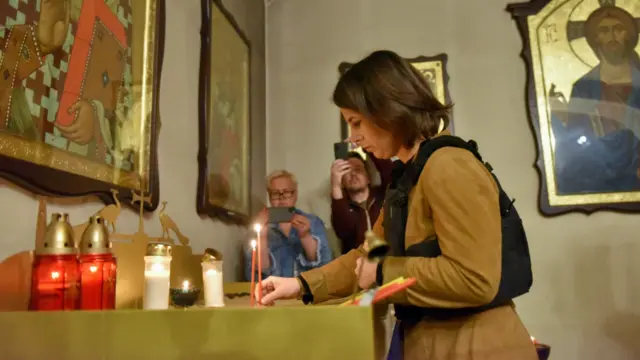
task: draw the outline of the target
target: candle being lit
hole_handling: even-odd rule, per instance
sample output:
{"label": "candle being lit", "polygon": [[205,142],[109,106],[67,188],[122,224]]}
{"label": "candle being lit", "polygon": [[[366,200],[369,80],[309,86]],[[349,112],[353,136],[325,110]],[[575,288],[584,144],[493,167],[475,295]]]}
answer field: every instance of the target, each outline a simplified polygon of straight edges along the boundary
{"label": "candle being lit", "polygon": [[254,223],[254,229],[256,233],[257,241],[258,263],[258,303],[260,303],[262,299],[262,263],[261,238],[260,240],[261,225],[256,223],[255,225]]}
{"label": "candle being lit", "polygon": [[256,263],[255,265],[256,248],[257,244],[256,240],[251,240],[250,246],[251,246],[252,253],[251,258],[251,284],[250,291],[251,307],[255,306],[255,274],[256,268],[255,270]]}

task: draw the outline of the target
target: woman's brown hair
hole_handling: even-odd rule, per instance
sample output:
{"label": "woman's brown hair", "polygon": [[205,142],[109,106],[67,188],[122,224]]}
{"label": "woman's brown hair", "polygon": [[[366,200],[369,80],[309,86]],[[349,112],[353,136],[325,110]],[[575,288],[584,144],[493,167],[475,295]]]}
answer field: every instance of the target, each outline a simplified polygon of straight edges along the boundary
{"label": "woman's brown hair", "polygon": [[338,107],[355,111],[370,119],[374,124],[383,129],[389,131],[394,135],[402,138],[403,145],[410,147],[421,138],[429,139],[437,134],[441,121],[448,127],[452,105],[446,105],[439,102],[433,93],[426,79],[407,61],[392,51],[380,50],[372,53],[348,69],[340,78],[333,93],[333,101]]}

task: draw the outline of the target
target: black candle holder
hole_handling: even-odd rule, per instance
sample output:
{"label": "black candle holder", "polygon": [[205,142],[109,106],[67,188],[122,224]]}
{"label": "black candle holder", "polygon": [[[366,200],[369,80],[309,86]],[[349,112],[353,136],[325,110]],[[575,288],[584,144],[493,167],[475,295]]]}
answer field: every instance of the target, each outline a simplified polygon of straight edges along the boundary
{"label": "black candle holder", "polygon": [[535,345],[537,353],[539,360],[546,360],[549,358],[550,352],[550,346],[545,344],[535,343]]}
{"label": "black candle holder", "polygon": [[183,289],[185,288],[170,288],[170,296],[172,304],[177,307],[182,307],[184,308],[193,306],[196,302],[200,295],[201,289],[195,288]]}

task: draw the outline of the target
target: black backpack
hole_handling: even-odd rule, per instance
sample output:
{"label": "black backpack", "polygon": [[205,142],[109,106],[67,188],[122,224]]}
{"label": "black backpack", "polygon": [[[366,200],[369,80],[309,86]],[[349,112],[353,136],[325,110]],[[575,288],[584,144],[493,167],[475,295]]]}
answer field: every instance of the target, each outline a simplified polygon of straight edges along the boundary
{"label": "black backpack", "polygon": [[469,150],[490,171],[499,189],[499,203],[502,222],[502,265],[501,278],[498,293],[492,302],[482,307],[457,309],[429,308],[395,305],[397,318],[407,321],[417,321],[424,317],[443,319],[474,314],[509,303],[512,299],[528,292],[533,283],[530,257],[527,240],[522,221],[514,206],[514,201],[503,190],[490,165],[482,160],[474,141],[467,142],[457,137],[444,135],[423,142],[413,162],[406,165],[401,175],[395,174],[386,194],[384,221],[385,237],[390,246],[390,256],[438,257],[441,253],[437,238],[430,238],[411,246],[405,250],[405,232],[408,213],[408,198],[430,156],[439,149],[445,147],[455,147]]}

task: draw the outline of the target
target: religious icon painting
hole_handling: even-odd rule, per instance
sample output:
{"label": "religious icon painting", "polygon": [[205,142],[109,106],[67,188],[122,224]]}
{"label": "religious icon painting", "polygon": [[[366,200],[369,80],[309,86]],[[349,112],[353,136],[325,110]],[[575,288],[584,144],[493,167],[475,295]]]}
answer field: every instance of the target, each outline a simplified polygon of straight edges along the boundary
{"label": "religious icon painting", "polygon": [[122,203],[130,203],[134,192],[144,192],[152,195],[152,203],[144,205],[150,211],[157,207],[159,193],[156,152],[156,124],[158,105],[158,88],[161,68],[164,21],[164,0],[3,0],[0,4],[0,175],[31,191],[44,195],[55,196],[95,195],[108,203],[113,203],[112,190],[118,190]]}
{"label": "religious icon painting", "polygon": [[[433,56],[420,56],[413,58],[406,59],[423,75],[429,84],[431,89],[438,100],[443,104],[451,104],[451,99],[448,85],[449,81],[449,75],[447,71],[447,66],[448,56],[443,53]],[[350,131],[348,126],[341,115],[341,136],[343,140],[350,136]],[[344,74],[353,64],[344,62],[339,64],[338,70],[340,75]],[[453,133],[454,127],[453,118],[451,115],[448,130]],[[365,159],[368,155],[361,149],[356,149]]]}
{"label": "religious icon painting", "polygon": [[201,0],[202,10],[202,18],[199,102],[199,171],[197,199],[197,212],[228,223],[245,225],[249,222],[250,203],[250,43],[233,18],[219,0]]}
{"label": "religious icon painting", "polygon": [[537,166],[541,175],[540,207],[542,214],[551,215],[574,211],[591,212],[604,209],[626,211],[640,211],[640,65],[638,36],[640,32],[640,2],[636,0],[534,0],[529,2],[509,5],[508,10],[516,21],[524,42],[523,56],[527,66],[527,107],[537,140],[538,150]]}

